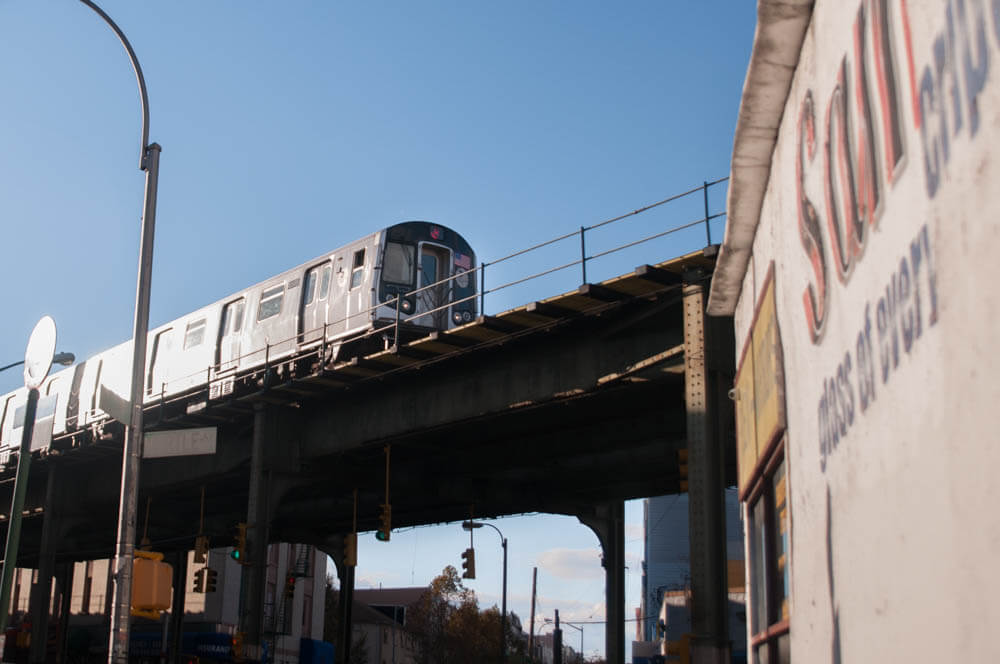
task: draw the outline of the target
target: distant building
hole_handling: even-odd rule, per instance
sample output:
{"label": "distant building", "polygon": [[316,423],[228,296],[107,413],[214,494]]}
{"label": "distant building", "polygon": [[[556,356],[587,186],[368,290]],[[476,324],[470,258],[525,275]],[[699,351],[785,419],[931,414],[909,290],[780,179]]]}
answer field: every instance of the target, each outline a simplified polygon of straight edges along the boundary
{"label": "distant building", "polygon": [[[363,648],[368,664],[415,664],[419,653],[417,640],[405,627],[401,622],[387,616],[386,612],[355,600],[352,606],[352,654],[356,648]],[[398,611],[390,611],[401,620],[405,615],[405,607],[400,606]]]}
{"label": "distant building", "polygon": [[[303,640],[319,642],[322,638],[324,614],[326,556],[310,545],[271,544],[268,549],[264,613],[264,637],[270,663],[279,664],[299,664]],[[217,591],[210,593],[193,592],[195,571],[205,565],[193,563],[193,552],[188,553],[182,648],[184,655],[198,656],[201,661],[233,661],[233,638],[237,631],[240,612],[240,587],[243,568],[229,556],[229,548],[209,551],[208,566],[217,571]],[[74,563],[67,639],[71,658],[78,662],[106,661],[108,618],[110,611],[108,559]],[[158,659],[161,650],[163,623],[133,618],[131,630],[130,656],[133,661]],[[12,594],[12,615],[16,618],[28,611],[29,592],[33,569],[17,569]],[[57,618],[52,618],[49,627],[54,629]]]}
{"label": "distant building", "polygon": [[[649,498],[644,501],[644,553],[642,587],[642,600],[637,638],[638,643],[656,643],[660,653],[668,642],[679,642],[684,634],[691,633],[690,604],[690,547],[687,493]],[[745,621],[744,552],[743,531],[739,500],[736,489],[727,489],[726,494],[726,539],[730,604],[729,617],[729,629],[733,645],[732,650],[734,661],[745,660]]]}
{"label": "distant building", "polygon": [[[551,631],[541,635],[535,635],[534,640],[534,660],[539,664],[553,664],[554,660],[554,637]],[[562,660],[564,664],[573,664],[580,661],[581,657],[574,650],[571,646],[567,645],[567,632],[563,630]]]}

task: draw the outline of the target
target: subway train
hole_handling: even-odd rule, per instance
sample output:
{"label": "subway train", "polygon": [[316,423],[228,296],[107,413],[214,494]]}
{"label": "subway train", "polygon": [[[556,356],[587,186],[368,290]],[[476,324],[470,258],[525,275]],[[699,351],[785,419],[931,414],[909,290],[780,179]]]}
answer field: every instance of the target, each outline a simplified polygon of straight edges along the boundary
{"label": "subway train", "polygon": [[[423,221],[408,221],[385,228],[149,331],[143,400],[146,404],[204,389],[214,398],[227,397],[240,377],[288,362],[292,358],[311,355],[325,363],[387,345],[401,329],[412,338],[436,330],[450,329],[476,319],[476,257],[466,240],[448,227]],[[94,427],[126,411],[131,370],[132,344],[130,340],[51,376],[41,385],[36,420],[54,436]],[[25,388],[0,396],[0,465],[19,447],[26,392]]]}

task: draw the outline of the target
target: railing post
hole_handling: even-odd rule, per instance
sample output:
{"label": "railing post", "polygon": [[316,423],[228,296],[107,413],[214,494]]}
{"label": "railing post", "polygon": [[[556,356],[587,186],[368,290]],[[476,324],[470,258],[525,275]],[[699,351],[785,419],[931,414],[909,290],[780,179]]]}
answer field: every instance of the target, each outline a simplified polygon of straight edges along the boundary
{"label": "railing post", "polygon": [[393,352],[397,354],[399,346],[399,335],[400,313],[400,306],[401,296],[397,293],[395,304],[395,324],[394,337]]}
{"label": "railing post", "polygon": [[581,260],[583,284],[587,284],[586,265],[585,236],[585,227],[581,225],[580,230],[581,256]]}
{"label": "railing post", "polygon": [[321,348],[321,354],[319,364],[320,371],[325,370],[326,360],[327,329],[328,323],[324,321],[323,330],[323,334]]}
{"label": "railing post", "polygon": [[704,204],[707,246],[712,246],[709,213],[708,188],[709,184],[707,181],[703,181]]}
{"label": "railing post", "polygon": [[485,270],[488,263],[484,262],[480,265],[481,269],[480,292],[480,308],[479,315],[485,315]]}

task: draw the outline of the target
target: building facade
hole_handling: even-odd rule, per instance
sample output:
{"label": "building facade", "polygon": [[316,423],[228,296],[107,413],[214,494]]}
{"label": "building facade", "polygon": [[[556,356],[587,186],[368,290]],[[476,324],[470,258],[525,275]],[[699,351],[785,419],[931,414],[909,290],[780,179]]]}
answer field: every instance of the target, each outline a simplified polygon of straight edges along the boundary
{"label": "building facade", "polygon": [[[680,494],[652,497],[644,500],[644,552],[639,640],[655,641],[664,638],[663,628],[658,629],[664,610],[668,612],[670,619],[666,621],[666,638],[672,641],[679,640],[683,634],[691,631],[689,611],[685,602],[678,602],[676,597],[683,597],[690,591],[691,569],[690,565],[689,500],[687,494]],[[726,557],[732,567],[734,563],[742,566],[744,556],[742,516],[736,489],[727,489],[725,499],[726,531]],[[730,623],[743,625],[742,611],[738,611],[730,616]],[[737,646],[733,652],[743,650]]]}
{"label": "building facade", "polygon": [[983,662],[1000,660],[1000,647],[990,628],[1000,617],[1000,580],[994,572],[1000,520],[992,506],[1000,492],[991,473],[1000,460],[995,410],[1000,400],[996,343],[1000,329],[1000,299],[997,295],[1000,197],[1000,4],[983,0],[759,1],[757,30],[734,142],[726,234],[709,299],[709,314],[734,316],[738,370],[732,397],[736,400],[740,495],[744,505],[750,602],[748,635],[752,662]]}
{"label": "building facade", "polygon": [[[320,642],[323,637],[326,555],[311,546],[277,543],[269,546],[264,609],[264,640],[268,649],[268,661],[277,664],[299,664],[304,640]],[[239,626],[242,566],[230,557],[228,548],[210,549],[207,564],[194,563],[194,552],[188,552],[182,653],[202,660],[234,661],[233,641]],[[111,585],[108,559],[74,563],[67,631],[69,655],[77,661],[105,661],[107,656],[107,635]],[[134,661],[159,661],[163,632],[162,622],[132,619],[130,657]],[[13,624],[18,625],[27,618],[30,591],[34,570],[17,569],[12,594]],[[206,565],[217,572],[216,592],[195,592],[195,573]],[[53,617],[50,621],[50,634],[55,635],[59,618]]]}

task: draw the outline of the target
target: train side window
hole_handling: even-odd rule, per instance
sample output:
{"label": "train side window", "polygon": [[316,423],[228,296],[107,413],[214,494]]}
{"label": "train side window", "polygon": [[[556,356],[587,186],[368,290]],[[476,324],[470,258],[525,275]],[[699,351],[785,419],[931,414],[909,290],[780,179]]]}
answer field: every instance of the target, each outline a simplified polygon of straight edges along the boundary
{"label": "train side window", "polygon": [[262,292],[256,321],[260,322],[264,320],[280,314],[282,306],[284,290],[284,284],[266,290]]}
{"label": "train side window", "polygon": [[383,280],[391,283],[411,285],[414,280],[415,246],[396,242],[386,242],[383,263]]}
{"label": "train side window", "polygon": [[331,278],[331,266],[328,262],[323,268],[320,286],[319,300],[327,297],[329,290]]}
{"label": "train side window", "polygon": [[319,268],[312,268],[306,273],[305,280],[303,287],[303,305],[309,305],[314,301],[316,293],[316,285]]}
{"label": "train side window", "polygon": [[245,299],[241,299],[231,308],[233,309],[232,320],[233,321],[232,328],[232,333],[235,334],[239,332],[242,328],[242,324],[244,317],[245,303]]}
{"label": "train side window", "polygon": [[220,325],[220,337],[225,337],[231,334],[236,334],[241,330],[245,306],[245,299],[241,299],[227,304],[223,310]]}
{"label": "train side window", "polygon": [[188,323],[185,333],[183,347],[184,351],[199,345],[203,342],[206,328],[206,319],[202,318]]}
{"label": "train side window", "polygon": [[365,249],[363,248],[354,253],[353,264],[351,277],[350,290],[360,285],[362,280],[365,260]]}

